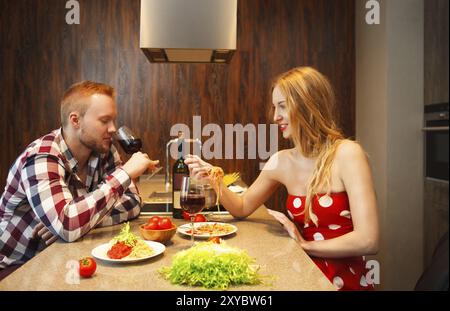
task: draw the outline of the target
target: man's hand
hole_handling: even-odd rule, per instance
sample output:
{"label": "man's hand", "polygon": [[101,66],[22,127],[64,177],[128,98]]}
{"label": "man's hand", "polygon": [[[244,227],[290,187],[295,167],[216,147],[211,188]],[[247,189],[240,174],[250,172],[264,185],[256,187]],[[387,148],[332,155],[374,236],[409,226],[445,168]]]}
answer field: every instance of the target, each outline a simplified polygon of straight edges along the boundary
{"label": "man's hand", "polygon": [[144,173],[147,169],[153,170],[159,162],[159,160],[154,161],[149,159],[148,155],[145,153],[139,152],[135,152],[131,157],[123,166],[122,169],[129,175],[131,179],[134,179],[138,177]]}
{"label": "man's hand", "polygon": [[35,239],[42,239],[48,247],[49,244],[50,245],[56,241],[58,237],[54,235],[46,228],[42,222],[39,223],[39,224],[34,227],[32,234],[32,238]]}

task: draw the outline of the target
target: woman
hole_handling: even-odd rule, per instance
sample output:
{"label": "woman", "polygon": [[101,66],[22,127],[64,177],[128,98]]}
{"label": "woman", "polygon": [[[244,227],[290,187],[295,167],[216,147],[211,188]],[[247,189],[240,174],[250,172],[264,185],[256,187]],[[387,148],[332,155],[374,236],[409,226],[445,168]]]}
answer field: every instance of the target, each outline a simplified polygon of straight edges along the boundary
{"label": "woman", "polygon": [[[280,185],[284,185],[288,190],[287,209],[291,220],[281,213],[274,211],[269,211],[285,228],[288,232],[312,258],[316,264],[339,290],[362,290],[373,289],[373,286],[367,283],[364,256],[377,253],[379,236],[376,199],[369,165],[365,153],[358,143],[346,139],[334,122],[332,112],[335,102],[335,97],[330,82],[320,73],[311,67],[298,67],[280,75],[273,83],[272,92],[274,121],[278,124],[284,138],[289,139],[294,143],[294,148],[280,151],[272,156],[256,180],[242,196],[237,196],[221,184],[220,202],[234,217],[246,217],[252,213],[267,200]],[[193,175],[199,177],[205,177],[211,166],[197,157],[191,156],[185,159]]]}

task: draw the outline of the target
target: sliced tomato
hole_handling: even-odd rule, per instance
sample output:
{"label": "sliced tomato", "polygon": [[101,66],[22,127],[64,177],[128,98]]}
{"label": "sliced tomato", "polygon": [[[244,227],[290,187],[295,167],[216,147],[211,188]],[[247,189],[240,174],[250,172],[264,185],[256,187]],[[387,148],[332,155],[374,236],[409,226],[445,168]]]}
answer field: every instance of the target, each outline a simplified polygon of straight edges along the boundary
{"label": "sliced tomato", "polygon": [[216,244],[221,244],[221,241],[220,237],[212,237],[207,240],[210,242],[212,242]]}
{"label": "sliced tomato", "polygon": [[80,276],[85,278],[90,277],[93,275],[96,270],[96,263],[94,259],[90,257],[86,257],[79,260],[79,272]]}

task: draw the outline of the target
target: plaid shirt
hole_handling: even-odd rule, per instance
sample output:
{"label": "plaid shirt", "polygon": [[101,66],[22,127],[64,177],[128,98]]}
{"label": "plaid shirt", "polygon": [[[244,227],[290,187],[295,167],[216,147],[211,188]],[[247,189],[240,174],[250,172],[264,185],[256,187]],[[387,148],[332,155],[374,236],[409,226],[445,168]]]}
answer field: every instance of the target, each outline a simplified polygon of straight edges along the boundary
{"label": "plaid shirt", "polygon": [[138,216],[140,212],[140,198],[137,193],[137,189],[127,174],[121,167],[122,163],[116,149],[112,145],[110,152],[106,154],[92,154],[88,162],[87,176],[84,184],[77,175],[78,164],[64,141],[60,128],[32,142],[18,158],[10,169],[5,190],[0,200],[0,269],[13,264],[24,263],[45,248],[45,243],[40,239],[32,239],[33,228],[41,222],[54,234],[68,242],[74,241],[86,234],[94,227],[115,224]]}

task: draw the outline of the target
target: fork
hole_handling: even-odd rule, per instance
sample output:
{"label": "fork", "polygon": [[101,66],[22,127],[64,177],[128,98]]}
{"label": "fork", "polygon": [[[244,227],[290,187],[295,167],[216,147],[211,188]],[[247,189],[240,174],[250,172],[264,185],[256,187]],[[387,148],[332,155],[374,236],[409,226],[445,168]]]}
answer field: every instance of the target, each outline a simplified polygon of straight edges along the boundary
{"label": "fork", "polygon": [[225,175],[223,178],[223,183],[226,185],[224,186],[228,186],[232,184],[238,180],[240,179],[240,173],[238,172],[233,172],[235,173]]}
{"label": "fork", "polygon": [[143,180],[147,181],[149,180],[156,174],[160,171],[161,171],[163,167],[162,166],[157,168],[150,174],[151,175],[145,176]]}

